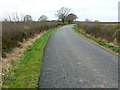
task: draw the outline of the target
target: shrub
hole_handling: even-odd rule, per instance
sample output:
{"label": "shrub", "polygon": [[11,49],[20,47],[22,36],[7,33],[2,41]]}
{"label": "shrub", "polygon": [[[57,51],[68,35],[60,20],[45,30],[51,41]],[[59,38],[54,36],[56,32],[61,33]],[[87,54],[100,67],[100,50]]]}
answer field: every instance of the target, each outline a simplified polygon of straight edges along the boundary
{"label": "shrub", "polygon": [[[108,23],[94,22],[84,22],[80,23],[82,22],[77,22],[78,28],[82,30],[86,33],[91,35],[92,36],[96,38],[100,38],[99,39],[107,41],[109,44],[111,42],[118,46],[120,46],[120,28],[119,30],[120,24],[118,23]],[[116,39],[116,43],[115,41]]]}
{"label": "shrub", "polygon": [[7,53],[11,51],[14,47],[19,47],[19,45],[20,47],[19,42],[22,42],[25,38],[26,40],[31,37],[32,37],[36,34],[42,32],[51,28],[56,27],[61,24],[58,22],[52,22],[48,21],[50,22],[3,22],[2,25],[3,28],[2,33],[2,57],[5,57],[5,53]]}

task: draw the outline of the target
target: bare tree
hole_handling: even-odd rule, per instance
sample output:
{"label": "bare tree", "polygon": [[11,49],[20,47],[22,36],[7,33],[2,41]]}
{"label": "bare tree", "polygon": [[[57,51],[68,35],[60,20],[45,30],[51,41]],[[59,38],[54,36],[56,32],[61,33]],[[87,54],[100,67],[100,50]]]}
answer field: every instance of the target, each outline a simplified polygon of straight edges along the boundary
{"label": "bare tree", "polygon": [[3,20],[5,22],[17,22],[24,21],[24,17],[21,13],[21,17],[18,13],[14,13],[11,15],[8,14]]}
{"label": "bare tree", "polygon": [[4,19],[3,21],[7,22],[11,22],[12,20],[11,16],[9,15],[7,15]]}
{"label": "bare tree", "polygon": [[17,13],[15,15],[17,23],[18,22],[20,21],[20,18]]}
{"label": "bare tree", "polygon": [[24,20],[25,22],[32,21],[32,16],[30,15],[25,15]]}
{"label": "bare tree", "polygon": [[20,21],[24,21],[24,19],[25,15],[21,13],[20,16]]}
{"label": "bare tree", "polygon": [[20,20],[20,19],[17,13],[13,13],[15,14],[12,14],[12,21],[19,22]]}
{"label": "bare tree", "polygon": [[70,11],[70,9],[63,7],[59,10],[58,10],[56,15],[58,18],[59,19],[64,23],[65,22],[65,18],[66,18]]}
{"label": "bare tree", "polygon": [[42,16],[39,17],[41,18],[38,18],[38,21],[47,21],[48,17],[46,15],[42,15]]}

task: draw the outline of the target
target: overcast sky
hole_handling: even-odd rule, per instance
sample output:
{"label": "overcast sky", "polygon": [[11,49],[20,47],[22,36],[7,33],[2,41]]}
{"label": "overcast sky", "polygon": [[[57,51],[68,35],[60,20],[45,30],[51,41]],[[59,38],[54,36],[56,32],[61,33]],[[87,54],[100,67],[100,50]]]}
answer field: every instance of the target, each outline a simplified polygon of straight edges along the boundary
{"label": "overcast sky", "polygon": [[32,19],[37,20],[41,15],[45,15],[50,19],[48,20],[58,19],[55,16],[56,11],[60,9],[62,7],[66,7],[71,9],[71,13],[75,13],[78,17],[78,20],[82,20],[89,19],[93,20],[108,21],[118,21],[118,4],[119,0],[0,0],[0,20],[2,20],[2,18],[7,16],[8,15],[12,15],[13,13],[24,14],[29,14],[34,18]]}

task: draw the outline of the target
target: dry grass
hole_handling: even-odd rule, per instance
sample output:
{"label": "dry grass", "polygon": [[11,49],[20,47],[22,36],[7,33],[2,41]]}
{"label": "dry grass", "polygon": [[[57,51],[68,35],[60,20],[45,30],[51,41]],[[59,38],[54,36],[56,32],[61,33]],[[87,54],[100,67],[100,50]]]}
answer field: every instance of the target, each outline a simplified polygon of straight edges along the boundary
{"label": "dry grass", "polygon": [[25,49],[30,45],[36,40],[41,37],[41,35],[45,32],[43,32],[39,34],[36,34],[34,37],[27,40],[25,40],[22,42],[20,42],[20,47],[17,47],[13,48],[13,50],[9,53],[6,54],[6,58],[2,58],[2,67],[3,73],[6,72],[8,72],[10,68],[11,66],[12,68],[12,62],[13,62],[22,56]]}
{"label": "dry grass", "polygon": [[80,23],[82,22],[77,22],[78,28],[82,30],[84,32],[100,40],[102,40],[116,46],[120,46],[120,28],[119,30],[120,24],[118,23],[108,23],[94,22],[86,22]]}
{"label": "dry grass", "polygon": [[18,47],[20,46],[19,42],[23,42],[24,39],[26,39],[26,40],[33,37],[35,34],[38,34],[42,32],[47,31],[47,30],[58,26],[59,24],[59,22],[51,22],[53,21],[47,22],[37,22],[33,21],[31,22],[3,22],[2,25],[3,29],[2,30],[2,57],[6,57],[6,54],[4,53],[9,53],[14,47]]}
{"label": "dry grass", "polygon": [[[82,37],[86,37],[84,38],[99,46],[117,55],[120,53],[120,51],[119,47],[114,44],[113,42],[109,42],[105,39],[100,40],[102,39],[100,38],[96,38],[89,34],[85,32],[84,31],[84,30],[78,28],[76,24],[73,28],[75,31],[75,32],[79,33]],[[117,41],[116,40],[116,42],[117,42]]]}
{"label": "dry grass", "polygon": [[[27,47],[24,51],[23,49],[23,54],[21,54],[20,58],[16,59],[13,63],[12,65],[11,63],[12,68],[10,68],[9,72],[5,73],[4,77],[3,78],[3,83],[2,88],[37,88],[38,86],[38,81],[40,76],[40,72],[41,68],[43,55],[44,49],[45,46],[49,38],[54,31],[58,29],[57,28],[51,29],[50,29],[43,34],[36,36],[37,37],[31,40],[31,38],[27,43],[20,47],[25,47],[27,46]],[[16,56],[18,56],[17,53]],[[30,45],[28,46],[26,45]],[[19,52],[18,53],[19,55]]]}

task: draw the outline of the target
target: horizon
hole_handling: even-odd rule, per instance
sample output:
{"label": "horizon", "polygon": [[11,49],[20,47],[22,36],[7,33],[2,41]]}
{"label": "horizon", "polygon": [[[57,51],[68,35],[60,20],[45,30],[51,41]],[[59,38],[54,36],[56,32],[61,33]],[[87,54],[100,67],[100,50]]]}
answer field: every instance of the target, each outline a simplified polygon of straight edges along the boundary
{"label": "horizon", "polygon": [[22,13],[22,15],[27,15],[27,14],[32,16],[33,18],[36,22],[41,15],[46,15],[48,18],[48,20],[57,20],[57,17],[55,17],[55,13],[62,7],[66,7],[71,9],[71,12],[69,13],[73,13],[76,14],[78,18],[77,20],[80,21],[85,21],[85,19],[89,19],[93,21],[98,20],[102,22],[118,22],[118,12],[119,12],[118,8],[118,4],[119,0],[89,0],[91,1],[83,0],[85,1],[79,0],[70,0],[72,1],[66,0],[49,0],[51,1],[43,0],[33,0],[35,1],[29,0],[21,0],[15,1],[17,0],[10,0],[12,1],[11,4],[5,0],[4,1],[0,0],[1,4],[0,2],[0,20],[2,20],[8,15],[12,16],[13,14],[17,13],[19,17]]}

